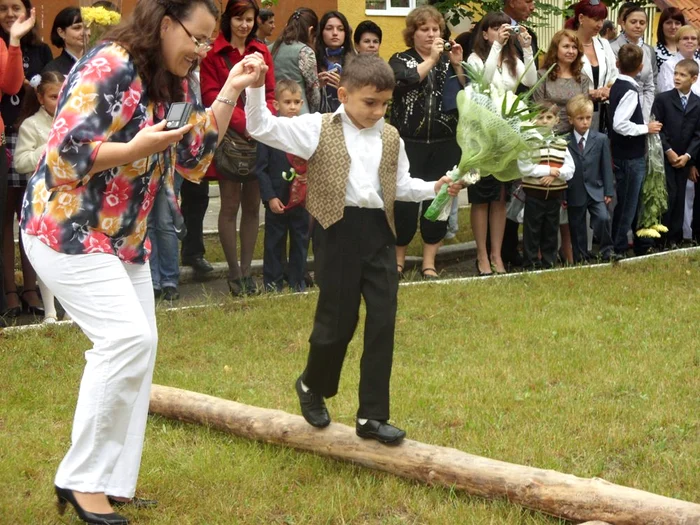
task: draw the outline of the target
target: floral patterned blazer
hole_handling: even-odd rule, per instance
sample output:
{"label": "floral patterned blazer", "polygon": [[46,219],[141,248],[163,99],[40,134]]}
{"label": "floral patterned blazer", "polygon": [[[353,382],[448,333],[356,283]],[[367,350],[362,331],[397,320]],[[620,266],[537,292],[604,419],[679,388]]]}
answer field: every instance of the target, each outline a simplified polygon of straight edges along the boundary
{"label": "floral patterned blazer", "polygon": [[148,215],[162,186],[177,207],[173,184],[175,167],[187,180],[200,181],[212,159],[218,140],[218,129],[213,112],[198,105],[188,88],[188,100],[195,106],[189,121],[194,127],[181,142],[147,158],[90,175],[99,147],[105,142],[129,142],[144,126],[156,124],[164,119],[168,108],[166,104],[156,104],[150,101],[147,90],[127,50],[118,44],[108,42],[96,46],[78,62],[67,79],[61,92],[46,150],[29,182],[23,201],[21,227],[26,234],[35,236],[54,250],[69,254],[109,253],[128,263],[145,263],[150,255],[150,242],[146,235]]}

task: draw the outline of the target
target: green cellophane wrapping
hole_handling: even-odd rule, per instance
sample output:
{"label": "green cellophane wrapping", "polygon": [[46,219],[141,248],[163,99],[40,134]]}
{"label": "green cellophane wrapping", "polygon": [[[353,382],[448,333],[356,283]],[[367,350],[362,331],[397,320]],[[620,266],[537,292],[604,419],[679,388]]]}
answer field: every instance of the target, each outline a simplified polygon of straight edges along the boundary
{"label": "green cellophane wrapping", "polygon": [[[482,173],[493,175],[496,179],[505,182],[520,178],[517,162],[518,157],[530,148],[520,132],[521,121],[517,117],[505,119],[501,114],[500,108],[496,108],[490,97],[485,94],[473,92],[469,95],[463,90],[457,94],[457,104],[459,115],[457,131],[457,142],[462,151],[458,174],[453,175],[455,181],[474,168]],[[426,218],[433,221],[438,219],[441,211],[451,199],[446,190],[448,185],[444,185],[425,214]]]}
{"label": "green cellophane wrapping", "polygon": [[664,232],[668,230],[661,225],[661,218],[668,208],[668,197],[666,183],[663,146],[659,134],[648,134],[647,139],[647,172],[642,187],[640,197],[640,206],[637,235],[644,237],[659,237],[659,232]]}

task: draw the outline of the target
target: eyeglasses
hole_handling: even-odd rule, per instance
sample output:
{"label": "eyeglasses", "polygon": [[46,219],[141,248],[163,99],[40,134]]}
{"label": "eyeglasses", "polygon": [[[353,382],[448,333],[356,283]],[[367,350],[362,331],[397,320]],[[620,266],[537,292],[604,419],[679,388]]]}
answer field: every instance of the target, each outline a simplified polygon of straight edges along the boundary
{"label": "eyeglasses", "polygon": [[195,45],[195,53],[206,53],[213,48],[213,44],[211,40],[207,40],[203,42],[201,42],[190,33],[190,32],[179,19],[171,14],[168,14],[168,16],[175,20],[179,24]]}

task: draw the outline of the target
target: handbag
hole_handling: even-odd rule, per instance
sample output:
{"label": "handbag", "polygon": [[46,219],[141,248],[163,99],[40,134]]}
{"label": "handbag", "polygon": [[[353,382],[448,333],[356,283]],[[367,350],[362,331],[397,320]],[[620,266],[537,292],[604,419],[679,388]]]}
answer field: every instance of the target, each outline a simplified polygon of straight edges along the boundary
{"label": "handbag", "polygon": [[[257,148],[257,142],[247,139],[229,127],[226,132],[224,138],[215,151],[213,161],[213,163],[218,174],[227,179],[231,179],[252,176],[256,162]],[[233,66],[228,56],[223,56],[224,60],[230,72]],[[241,95],[245,103],[245,93],[241,93]]]}

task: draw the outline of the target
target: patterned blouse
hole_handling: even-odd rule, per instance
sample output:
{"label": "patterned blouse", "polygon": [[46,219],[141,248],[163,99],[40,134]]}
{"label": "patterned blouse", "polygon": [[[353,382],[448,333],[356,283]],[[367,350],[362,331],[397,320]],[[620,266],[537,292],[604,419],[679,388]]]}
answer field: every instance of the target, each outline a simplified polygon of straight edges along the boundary
{"label": "patterned blouse", "polygon": [[[658,41],[656,48],[656,60],[659,72],[661,70],[661,66],[670,58],[675,55],[675,53],[671,53],[666,47],[665,45]],[[700,60],[700,48],[695,54],[696,59]]]}
{"label": "patterned blouse", "polygon": [[148,260],[151,249],[146,233],[148,215],[162,185],[171,201],[176,202],[173,188],[174,168],[188,180],[197,181],[202,178],[213,157],[218,138],[218,128],[212,112],[196,104],[194,96],[188,92],[188,100],[195,105],[189,121],[194,127],[181,142],[147,158],[90,175],[99,148],[103,142],[129,142],[143,127],[160,122],[166,116],[167,105],[150,102],[147,91],[127,50],[115,43],[104,43],[95,47],[78,62],[67,79],[61,92],[46,151],[28,185],[22,208],[21,227],[27,235],[34,235],[54,250],[68,254],[109,253],[128,263],[143,263]]}

